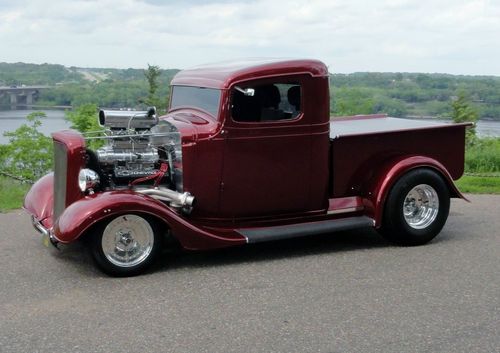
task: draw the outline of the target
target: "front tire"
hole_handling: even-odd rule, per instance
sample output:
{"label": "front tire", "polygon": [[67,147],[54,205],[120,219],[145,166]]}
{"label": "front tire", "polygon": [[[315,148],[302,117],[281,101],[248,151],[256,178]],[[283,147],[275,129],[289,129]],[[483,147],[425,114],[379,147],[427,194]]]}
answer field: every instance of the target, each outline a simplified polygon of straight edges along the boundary
{"label": "front tire", "polygon": [[448,186],[440,175],[432,170],[423,168],[410,171],[397,180],[390,192],[386,201],[384,209],[383,223],[380,232],[385,238],[397,244],[409,246],[423,245],[437,236],[442,229],[448,217],[450,204],[450,196]]}
{"label": "front tire", "polygon": [[159,251],[161,242],[157,223],[152,219],[135,214],[124,214],[108,220],[95,229],[92,235],[90,247],[92,255],[98,267],[105,273],[112,276],[133,276],[144,272],[154,261]]}

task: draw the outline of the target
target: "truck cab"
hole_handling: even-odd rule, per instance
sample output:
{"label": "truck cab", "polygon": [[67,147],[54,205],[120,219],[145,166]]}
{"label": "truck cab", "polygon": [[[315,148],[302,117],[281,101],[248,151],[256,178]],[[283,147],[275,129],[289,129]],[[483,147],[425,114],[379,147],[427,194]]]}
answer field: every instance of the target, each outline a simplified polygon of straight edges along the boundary
{"label": "truck cab", "polygon": [[[184,155],[192,156],[192,162],[184,159],[185,185],[198,199],[197,208],[193,211],[198,217],[232,221],[239,219],[262,218],[291,215],[299,213],[325,210],[327,206],[329,141],[329,115],[328,72],[324,65],[316,60],[283,62],[277,61],[233,63],[230,67],[202,67],[181,72],[172,80],[172,101],[166,119],[173,122],[182,120],[199,125],[201,131],[205,125],[207,133],[198,136],[195,144],[188,146]],[[218,99],[217,108],[200,108],[199,100],[205,99],[202,95]],[[177,97],[186,93],[186,97]]]}
{"label": "truck cab", "polygon": [[404,245],[420,245],[432,240],[444,225],[448,214],[450,197],[463,197],[452,182],[463,174],[465,129],[469,124],[445,124],[403,120],[380,115],[330,118],[329,74],[326,66],[318,60],[250,60],[201,66],[179,72],[172,81],[169,108],[166,116],[156,117],[154,111],[136,112],[100,111],[99,120],[105,131],[105,146],[93,151],[86,146],[91,138],[72,131],[54,133],[55,155],[54,173],[42,178],[26,196],[25,207],[32,216],[35,227],[55,246],[70,243],[82,237],[88,238],[96,264],[110,275],[134,275],[143,271],[157,258],[164,235],[174,238],[185,250],[204,250],[370,226],[376,228],[388,239]]}

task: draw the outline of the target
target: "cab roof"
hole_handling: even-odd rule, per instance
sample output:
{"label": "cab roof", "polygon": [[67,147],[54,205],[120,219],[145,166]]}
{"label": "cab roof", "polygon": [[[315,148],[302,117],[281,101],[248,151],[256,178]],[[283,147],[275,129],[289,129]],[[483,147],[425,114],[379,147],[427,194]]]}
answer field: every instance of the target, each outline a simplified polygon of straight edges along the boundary
{"label": "cab roof", "polygon": [[179,85],[205,87],[221,89],[227,89],[234,83],[246,80],[262,78],[272,76],[295,74],[308,74],[315,77],[324,77],[328,76],[328,70],[325,64],[318,60],[304,59],[247,59],[245,60],[224,62],[202,65],[181,71],[174,76],[171,85]]}

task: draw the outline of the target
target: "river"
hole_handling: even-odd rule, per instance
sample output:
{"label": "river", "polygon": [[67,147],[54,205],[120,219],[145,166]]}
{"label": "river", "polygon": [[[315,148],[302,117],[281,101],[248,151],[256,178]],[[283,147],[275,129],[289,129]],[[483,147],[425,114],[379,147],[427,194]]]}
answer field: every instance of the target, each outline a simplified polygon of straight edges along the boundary
{"label": "river", "polygon": [[[8,138],[4,137],[3,133],[7,131],[13,131],[26,122],[26,116],[33,111],[27,110],[0,110],[0,144],[4,144],[8,143]],[[65,110],[37,110],[39,111],[43,111],[47,116],[41,119],[42,125],[40,129],[41,132],[47,135],[55,131],[70,128],[70,123],[65,120]],[[500,137],[500,121],[494,121],[480,120],[477,124],[477,134],[482,137],[488,136],[495,137]],[[421,120],[427,120],[449,122],[449,120],[427,119],[418,119]]]}
{"label": "river", "polygon": [[[0,144],[4,144],[8,143],[8,138],[3,135],[6,131],[13,131],[20,127],[22,124],[27,122],[26,116],[32,112],[31,110],[0,110]],[[46,116],[40,120],[42,124],[39,131],[47,135],[55,131],[69,128],[71,124],[65,120],[65,110],[48,110],[42,109],[37,111],[45,112]]]}

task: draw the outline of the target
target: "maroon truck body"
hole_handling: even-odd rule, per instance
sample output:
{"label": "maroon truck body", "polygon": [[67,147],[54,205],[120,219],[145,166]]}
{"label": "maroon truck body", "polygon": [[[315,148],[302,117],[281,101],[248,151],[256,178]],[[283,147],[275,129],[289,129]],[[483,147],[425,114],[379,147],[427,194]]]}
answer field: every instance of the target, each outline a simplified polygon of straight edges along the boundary
{"label": "maroon truck body", "polygon": [[[85,139],[77,132],[67,130],[53,134],[56,164],[55,173],[46,176],[36,183],[27,195],[24,208],[33,215],[34,226],[56,244],[70,243],[84,235],[95,232],[99,225],[126,214],[142,215],[173,236],[185,249],[202,250],[366,226],[383,227],[387,199],[397,181],[412,171],[426,169],[436,174],[447,187],[447,197],[463,197],[452,182],[463,174],[465,129],[469,124],[448,124],[403,120],[380,115],[347,117],[330,120],[329,72],[323,63],[313,60],[268,60],[231,63],[196,68],[179,72],[171,83],[173,94],[168,113],[160,118],[181,133],[182,163],[177,169],[182,172],[182,186],[177,192],[189,192],[197,200],[188,214],[169,203],[128,187],[103,187],[89,192],[80,190],[78,183],[79,172],[88,164]],[[288,101],[284,92],[274,107],[259,106],[258,118],[252,119],[252,103],[268,86],[288,88]],[[215,108],[204,108],[208,93],[218,98]],[[180,95],[187,88],[196,88],[203,98]],[[105,271],[112,274],[132,274],[107,269],[101,263]],[[272,92],[259,99],[268,99]],[[301,93],[293,98],[294,90]]]}

